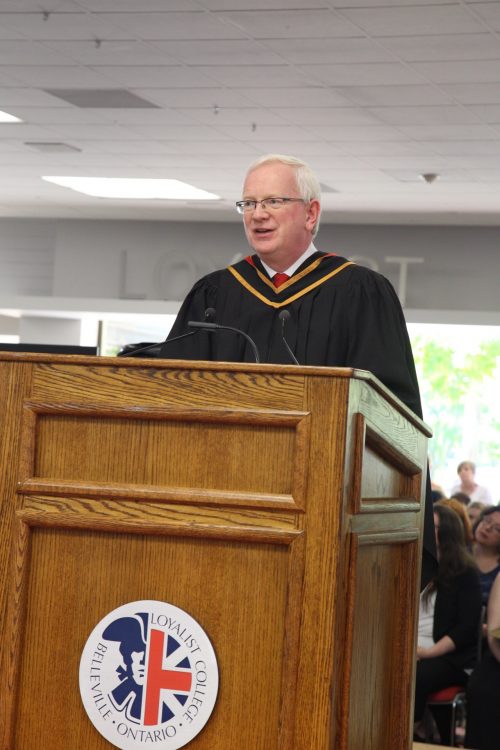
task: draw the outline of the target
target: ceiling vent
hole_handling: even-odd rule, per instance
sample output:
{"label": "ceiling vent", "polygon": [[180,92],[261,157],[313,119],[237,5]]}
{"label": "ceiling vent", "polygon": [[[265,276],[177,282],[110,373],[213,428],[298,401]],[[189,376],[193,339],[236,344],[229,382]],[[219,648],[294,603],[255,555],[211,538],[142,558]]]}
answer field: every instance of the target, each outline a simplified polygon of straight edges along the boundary
{"label": "ceiling vent", "polygon": [[83,150],[65,143],[59,142],[25,142],[24,146],[25,145],[31,148],[40,152],[47,153],[61,153],[80,152]]}
{"label": "ceiling vent", "polygon": [[159,106],[136,95],[125,89],[45,89],[45,92],[80,108],[102,108],[125,109],[160,108]]}

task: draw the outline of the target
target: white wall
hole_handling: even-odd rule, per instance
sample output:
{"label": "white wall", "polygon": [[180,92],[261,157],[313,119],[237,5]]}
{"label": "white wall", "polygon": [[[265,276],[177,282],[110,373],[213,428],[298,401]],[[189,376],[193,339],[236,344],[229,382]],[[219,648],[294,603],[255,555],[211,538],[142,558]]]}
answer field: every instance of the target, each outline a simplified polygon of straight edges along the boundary
{"label": "white wall", "polygon": [[[60,298],[114,300],[144,300],[144,312],[149,304],[145,301],[180,300],[197,278],[213,269],[224,266],[249,252],[240,223],[108,221],[15,219],[0,219],[0,296],[0,312],[7,302],[23,297],[23,305],[33,297],[44,297],[50,308],[50,297],[58,306]],[[329,225],[323,224],[317,239],[318,248],[348,256],[379,270],[393,282],[406,308],[434,315],[434,311],[500,312],[500,296],[497,289],[500,276],[499,228],[482,227]],[[413,259],[408,266],[403,259]]]}

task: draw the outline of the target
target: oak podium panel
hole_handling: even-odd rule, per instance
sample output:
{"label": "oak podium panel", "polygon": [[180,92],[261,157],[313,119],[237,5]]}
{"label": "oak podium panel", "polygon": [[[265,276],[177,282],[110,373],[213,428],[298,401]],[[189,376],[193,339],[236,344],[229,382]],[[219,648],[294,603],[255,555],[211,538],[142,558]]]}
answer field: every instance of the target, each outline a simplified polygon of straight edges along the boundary
{"label": "oak podium panel", "polygon": [[406,750],[410,747],[416,613],[424,497],[427,427],[367,373],[344,369],[5,354],[0,356],[1,644],[1,750],[104,750],[113,746],[94,728],[81,703],[78,681],[79,661],[89,633],[108,613],[128,602],[148,600],[167,602],[185,611],[204,628],[216,652],[220,686],[214,710],[204,729],[185,746],[198,750],[385,750]]}

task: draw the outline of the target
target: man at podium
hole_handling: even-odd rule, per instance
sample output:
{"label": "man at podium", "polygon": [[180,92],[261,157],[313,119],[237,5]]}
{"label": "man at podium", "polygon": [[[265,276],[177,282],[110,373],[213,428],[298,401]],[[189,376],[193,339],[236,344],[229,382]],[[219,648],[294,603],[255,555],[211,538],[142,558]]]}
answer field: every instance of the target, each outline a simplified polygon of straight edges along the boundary
{"label": "man at podium", "polygon": [[[320,221],[321,195],[319,182],[309,166],[295,157],[272,154],[260,158],[249,167],[244,183],[242,198],[235,204],[242,217],[247,240],[254,253],[232,266],[209,274],[196,282],[184,301],[171,332],[161,349],[161,357],[234,362],[256,362],[359,368],[370,371],[418,415],[422,416],[417,378],[404,316],[399,300],[390,282],[381,275],[332,252],[319,252],[313,243]],[[427,580],[434,566],[435,553],[432,509],[430,499],[427,506],[424,540],[423,581]]]}

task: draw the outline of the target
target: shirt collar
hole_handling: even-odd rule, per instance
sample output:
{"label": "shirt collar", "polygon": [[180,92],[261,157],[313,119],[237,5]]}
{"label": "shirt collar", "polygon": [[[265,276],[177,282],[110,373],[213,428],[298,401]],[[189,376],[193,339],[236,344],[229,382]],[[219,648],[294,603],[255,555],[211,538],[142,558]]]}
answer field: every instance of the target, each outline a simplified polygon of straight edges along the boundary
{"label": "shirt collar", "polygon": [[[303,264],[306,259],[318,251],[317,250],[312,242],[311,243],[304,253],[290,266],[282,272],[285,273],[289,276],[292,276],[295,271]],[[271,268],[265,263],[261,259],[261,263],[269,277],[272,279],[276,272],[275,270]]]}

